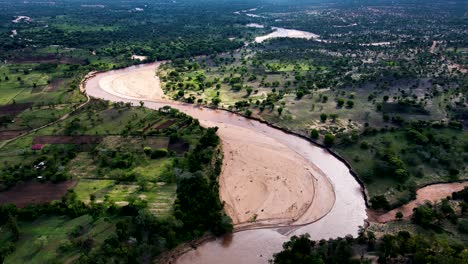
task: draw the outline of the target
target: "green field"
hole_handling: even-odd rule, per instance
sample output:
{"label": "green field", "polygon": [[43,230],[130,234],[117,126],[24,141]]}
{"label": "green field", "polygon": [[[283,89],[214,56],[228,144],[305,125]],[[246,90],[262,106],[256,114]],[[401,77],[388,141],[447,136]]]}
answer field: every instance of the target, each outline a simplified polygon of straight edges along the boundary
{"label": "green field", "polygon": [[[5,260],[5,263],[61,263],[75,260],[81,255],[80,251],[72,248],[67,250],[67,245],[72,245],[73,241],[83,240],[89,238],[93,239],[95,247],[101,245],[105,239],[109,237],[114,230],[114,224],[112,220],[101,218],[95,222],[88,214],[74,219],[63,216],[53,217],[43,217],[31,222],[20,222],[19,225],[21,231],[20,235],[20,239],[16,244],[16,251]],[[83,227],[81,234],[77,236],[72,236],[71,233],[79,227]],[[7,234],[3,233],[0,238],[4,239]]]}

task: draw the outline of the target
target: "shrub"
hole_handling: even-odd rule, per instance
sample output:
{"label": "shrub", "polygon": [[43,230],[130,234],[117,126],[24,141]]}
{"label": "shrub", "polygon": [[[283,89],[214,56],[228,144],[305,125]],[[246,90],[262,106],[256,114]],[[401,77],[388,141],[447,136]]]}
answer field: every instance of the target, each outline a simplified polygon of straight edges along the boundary
{"label": "shrub", "polygon": [[311,138],[314,139],[318,139],[319,135],[319,133],[317,129],[312,129],[310,135]]}
{"label": "shrub", "polygon": [[168,155],[168,150],[164,148],[160,148],[160,149],[153,150],[151,154],[151,158],[154,159],[165,157]]}
{"label": "shrub", "polygon": [[398,211],[395,216],[397,220],[398,218],[400,221],[403,217],[403,213],[400,211]]}
{"label": "shrub", "polygon": [[376,209],[383,209],[388,210],[390,207],[390,205],[387,199],[382,195],[377,195],[379,196],[375,196],[370,199],[371,207],[371,208]]}
{"label": "shrub", "polygon": [[326,115],[328,114],[323,113],[320,115],[320,119],[323,123],[324,122],[326,121],[328,116]]}
{"label": "shrub", "polygon": [[304,91],[300,90],[299,89],[296,93],[296,97],[297,99],[301,99],[304,95]]}
{"label": "shrub", "polygon": [[345,102],[344,99],[341,98],[337,100],[337,107],[342,107],[343,106]]}
{"label": "shrub", "polygon": [[335,136],[329,133],[325,135],[324,140],[324,144],[328,146],[330,146],[334,144]]}
{"label": "shrub", "polygon": [[151,147],[144,147],[144,153],[148,156],[150,156],[152,151]]}

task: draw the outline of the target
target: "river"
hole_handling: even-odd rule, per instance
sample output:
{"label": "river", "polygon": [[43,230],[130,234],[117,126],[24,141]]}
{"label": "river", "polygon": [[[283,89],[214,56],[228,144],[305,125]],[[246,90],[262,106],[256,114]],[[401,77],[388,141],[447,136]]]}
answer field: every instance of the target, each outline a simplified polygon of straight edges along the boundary
{"label": "river", "polygon": [[[287,193],[282,183],[269,186],[269,182],[262,183],[262,188],[267,188],[262,206],[270,206],[277,203],[282,212],[281,204],[283,193],[286,200],[304,196],[304,201],[296,201],[309,206],[306,210],[293,211],[300,217],[282,221],[275,213],[275,208],[270,208],[278,221],[269,221],[266,214],[263,223],[261,218],[263,211],[258,208],[259,225],[245,226],[240,219],[235,227],[238,230],[240,226],[249,230],[235,232],[229,239],[219,239],[206,242],[195,249],[187,252],[178,258],[176,263],[267,263],[273,253],[280,251],[282,244],[293,235],[309,233],[314,240],[341,237],[349,234],[356,236],[360,226],[364,225],[367,218],[365,203],[361,187],[344,164],[326,150],[311,143],[304,139],[284,132],[257,121],[253,120],[222,110],[214,110],[155,97],[147,98],[141,94],[142,86],[148,86],[147,90],[160,89],[159,80],[155,75],[159,63],[152,63],[98,74],[88,80],[85,85],[86,93],[90,96],[116,102],[128,102],[138,106],[142,100],[147,108],[156,109],[168,105],[196,118],[205,126],[220,126],[219,134],[222,140],[226,159],[220,181],[230,181],[235,176],[240,178],[250,176],[255,180],[261,177],[263,173],[273,173],[267,167],[276,165],[275,170],[295,168],[287,166],[300,162],[303,167],[310,171],[314,189],[311,203],[306,203],[310,198],[308,193],[301,194]],[[288,153],[275,163],[255,164],[253,159],[241,159],[243,166],[231,167],[225,165],[231,160],[236,160],[242,153],[236,150],[228,152],[227,149],[246,140],[241,149],[255,144],[257,140],[263,144],[272,144],[281,151],[273,154]],[[238,195],[233,186],[220,184],[220,195],[222,200],[226,201],[227,207],[247,206],[244,204],[229,203],[230,195]],[[283,184],[291,188],[302,188],[295,179],[300,176],[285,170]],[[247,199],[261,190],[251,189],[261,185],[252,185],[253,187],[246,186],[242,197]],[[137,87],[139,92],[138,97],[130,92]],[[247,168],[245,173],[236,173],[235,169],[244,171],[243,167]],[[238,211],[228,210],[231,217]],[[267,153],[269,148],[257,150]],[[294,160],[287,160],[287,157],[294,157]],[[248,139],[238,135],[248,135]],[[257,200],[252,199],[252,207]],[[147,72],[155,73],[148,77]],[[131,91],[124,94],[118,91]],[[158,94],[150,90],[151,95]],[[251,156],[260,160],[259,156]],[[256,175],[245,175],[250,173]]]}

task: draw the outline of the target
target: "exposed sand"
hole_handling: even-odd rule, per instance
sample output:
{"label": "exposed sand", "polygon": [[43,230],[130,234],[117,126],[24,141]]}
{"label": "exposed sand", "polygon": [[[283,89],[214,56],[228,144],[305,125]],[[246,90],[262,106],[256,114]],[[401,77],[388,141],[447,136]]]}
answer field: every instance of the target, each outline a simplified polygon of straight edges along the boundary
{"label": "exposed sand", "polygon": [[255,42],[260,43],[261,43],[266,40],[274,38],[293,38],[314,39],[318,39],[319,35],[312,33],[304,31],[274,27],[271,28],[275,31],[266,35],[257,37],[255,38]]}
{"label": "exposed sand", "polygon": [[436,184],[427,186],[418,190],[416,199],[412,201],[407,204],[400,207],[392,210],[382,215],[374,214],[372,221],[383,223],[395,220],[395,216],[398,211],[403,212],[403,218],[407,219],[411,217],[413,213],[413,209],[428,202],[434,203],[439,202],[443,199],[455,192],[462,190],[464,187],[468,187],[468,181],[463,183],[454,183]]}
{"label": "exposed sand", "polygon": [[[225,210],[238,228],[245,228],[255,226],[301,224],[313,222],[327,214],[331,209],[335,201],[335,196],[332,185],[324,174],[316,167],[294,150],[274,138],[251,129],[226,123],[213,117],[199,120],[203,126],[219,126],[218,134],[221,138],[224,155],[224,162],[220,179],[220,199],[225,202]],[[136,99],[147,99],[166,103],[191,115],[195,114],[182,108],[180,103],[170,101],[165,98],[159,82],[159,78],[155,75],[156,69],[160,63],[134,67],[131,71],[114,71],[115,74],[108,74],[98,79],[98,85],[101,90],[121,98]],[[204,111],[197,108],[198,112]]]}
{"label": "exposed sand", "polygon": [[245,25],[247,26],[245,27],[256,28],[264,28],[264,25],[263,25],[256,23],[250,23]]}
{"label": "exposed sand", "polygon": [[135,71],[117,74],[103,77],[99,82],[101,88],[111,94],[119,96],[120,95],[133,98],[150,99],[160,99],[165,97],[159,83],[159,78],[156,77],[154,72],[148,69],[148,67],[136,67]]}
{"label": "exposed sand", "polygon": [[137,60],[142,61],[147,59],[147,56],[137,55],[132,55],[131,58],[133,60]]}
{"label": "exposed sand", "polygon": [[18,23],[22,21],[24,21],[28,23],[32,21],[32,19],[30,17],[26,16],[18,16],[13,20],[11,21],[14,23]]}

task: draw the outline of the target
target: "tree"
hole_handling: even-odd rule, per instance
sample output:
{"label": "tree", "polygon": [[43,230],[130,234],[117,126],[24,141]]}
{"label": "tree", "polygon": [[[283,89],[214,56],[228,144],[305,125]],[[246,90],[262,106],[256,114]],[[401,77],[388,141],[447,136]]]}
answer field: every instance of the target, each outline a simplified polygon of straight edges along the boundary
{"label": "tree", "polygon": [[420,206],[414,209],[413,210],[413,219],[412,217],[413,222],[426,228],[430,226],[436,218],[436,215],[433,209],[431,204],[425,204],[427,205]]}
{"label": "tree", "polygon": [[218,106],[221,101],[222,100],[218,97],[214,97],[212,100],[213,105]]}
{"label": "tree", "polygon": [[324,138],[324,144],[328,146],[329,146],[333,145],[335,140],[335,136],[333,134],[327,133]]}
{"label": "tree", "polygon": [[302,90],[297,90],[296,93],[296,97],[299,101],[304,95],[304,91]]}
{"label": "tree", "polygon": [[284,108],[281,107],[277,108],[277,113],[278,111],[279,116],[281,116],[283,109]]}
{"label": "tree", "polygon": [[328,114],[322,113],[320,116],[321,123],[322,121],[324,123],[327,119],[328,116],[326,115]]}
{"label": "tree", "polygon": [[376,209],[383,209],[388,210],[390,207],[390,205],[388,201],[385,196],[381,195],[377,195],[379,196],[375,196],[370,199],[371,207],[371,208]]}
{"label": "tree", "polygon": [[253,90],[254,89],[250,86],[247,86],[246,90],[247,94],[247,96],[250,96]]}
{"label": "tree", "polygon": [[387,102],[389,98],[389,96],[388,95],[384,95],[383,97],[383,101]]}
{"label": "tree", "polygon": [[397,218],[395,219],[401,220],[403,217],[403,213],[400,211],[398,211],[395,216]]}
{"label": "tree", "polygon": [[347,106],[348,108],[352,108],[354,105],[354,101],[350,100],[347,101]]}
{"label": "tree", "polygon": [[341,108],[344,104],[345,103],[344,99],[341,98],[337,100],[337,107]]}
{"label": "tree", "polygon": [[312,128],[311,133],[310,135],[312,139],[318,139],[319,135],[319,133],[317,129],[313,129]]}

